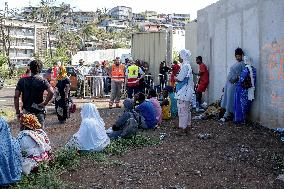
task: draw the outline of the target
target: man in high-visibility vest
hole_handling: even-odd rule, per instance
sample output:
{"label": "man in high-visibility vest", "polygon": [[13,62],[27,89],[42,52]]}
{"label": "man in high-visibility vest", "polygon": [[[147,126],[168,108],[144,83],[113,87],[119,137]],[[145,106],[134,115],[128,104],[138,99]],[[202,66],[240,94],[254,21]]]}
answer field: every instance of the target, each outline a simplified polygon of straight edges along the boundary
{"label": "man in high-visibility vest", "polygon": [[120,108],[120,102],[122,85],[124,81],[125,77],[125,66],[121,64],[120,63],[120,59],[118,56],[115,60],[114,64],[112,65],[110,70],[111,82],[111,93],[110,97],[109,108],[111,109],[113,105],[113,103],[115,103],[117,108]]}
{"label": "man in high-visibility vest", "polygon": [[134,62],[134,61],[129,62],[131,63],[126,70],[127,84],[127,90],[128,98],[132,98],[134,92],[134,95],[141,91],[139,89],[139,81],[142,77],[143,79],[144,74],[143,70],[137,65]]}

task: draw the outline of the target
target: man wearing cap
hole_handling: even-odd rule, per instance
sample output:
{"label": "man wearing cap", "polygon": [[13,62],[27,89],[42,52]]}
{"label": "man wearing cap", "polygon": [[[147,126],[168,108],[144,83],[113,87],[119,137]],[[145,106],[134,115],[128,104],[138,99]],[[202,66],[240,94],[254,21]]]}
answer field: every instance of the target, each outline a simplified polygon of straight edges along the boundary
{"label": "man wearing cap", "polygon": [[89,74],[88,73],[88,72],[87,68],[84,65],[84,61],[85,60],[81,59],[79,60],[79,64],[75,69],[77,73],[77,77],[78,83],[77,85],[78,87],[76,92],[77,96],[83,96],[84,80],[85,75]]}
{"label": "man wearing cap", "polygon": [[115,103],[117,108],[120,108],[119,102],[120,104],[121,93],[122,85],[124,81],[125,75],[125,69],[124,65],[120,64],[120,58],[118,57],[116,57],[115,61],[114,59],[114,64],[112,65],[110,69],[111,83],[111,94],[110,98],[109,107],[111,109],[113,105],[113,103]]}

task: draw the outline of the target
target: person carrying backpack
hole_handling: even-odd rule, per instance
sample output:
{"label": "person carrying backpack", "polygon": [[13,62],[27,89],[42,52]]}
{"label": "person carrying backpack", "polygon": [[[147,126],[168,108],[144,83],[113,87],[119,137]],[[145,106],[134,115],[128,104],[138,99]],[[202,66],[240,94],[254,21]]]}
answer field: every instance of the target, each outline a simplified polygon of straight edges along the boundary
{"label": "person carrying backpack", "polygon": [[123,138],[129,138],[135,135],[136,135],[138,128],[140,120],[141,119],[138,113],[134,111],[134,101],[130,99],[126,99],[123,104],[125,109],[124,112],[118,119],[112,127],[112,132],[110,133],[108,133],[109,138],[112,139],[116,139],[120,137]]}

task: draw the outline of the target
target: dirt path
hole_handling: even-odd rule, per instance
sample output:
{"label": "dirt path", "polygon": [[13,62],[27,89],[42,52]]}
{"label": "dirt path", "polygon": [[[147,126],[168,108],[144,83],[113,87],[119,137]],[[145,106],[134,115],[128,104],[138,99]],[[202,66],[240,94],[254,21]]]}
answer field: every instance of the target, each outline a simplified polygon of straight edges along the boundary
{"label": "dirt path", "polygon": [[[69,183],[69,188],[283,188],[284,184],[275,180],[280,172],[279,164],[284,164],[283,159],[279,161],[279,157],[284,157],[284,144],[279,140],[279,136],[271,131],[262,127],[258,127],[253,125],[243,125],[239,126],[229,123],[222,125],[215,120],[199,121],[193,121],[193,128],[189,136],[181,136],[174,127],[177,123],[177,119],[163,123],[163,128],[145,132],[143,134],[159,137],[159,133],[166,133],[166,137],[161,144],[157,146],[131,150],[121,156],[110,157],[114,160],[121,162],[119,165],[106,165],[87,159],[81,160],[80,165],[74,170],[66,172],[62,175],[63,180]],[[63,126],[57,123],[56,115],[52,114],[48,116],[46,121],[47,125],[46,130],[51,141],[54,149],[64,145],[70,136],[78,130],[80,123],[80,115],[78,111]],[[112,125],[116,118],[121,113],[121,109],[114,109],[110,110],[106,108],[107,102],[102,102],[96,103],[101,109],[99,110],[108,127]],[[197,135],[201,133],[208,133],[213,136],[209,139],[199,139]],[[14,134],[17,133],[14,122],[13,126]]]}

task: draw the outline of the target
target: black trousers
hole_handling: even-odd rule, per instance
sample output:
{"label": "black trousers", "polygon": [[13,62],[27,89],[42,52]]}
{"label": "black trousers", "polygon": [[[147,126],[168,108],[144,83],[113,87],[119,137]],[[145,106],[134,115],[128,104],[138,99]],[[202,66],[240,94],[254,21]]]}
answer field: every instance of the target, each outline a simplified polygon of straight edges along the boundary
{"label": "black trousers", "polygon": [[196,100],[198,107],[200,107],[202,103],[202,92],[195,92],[196,94]]}

